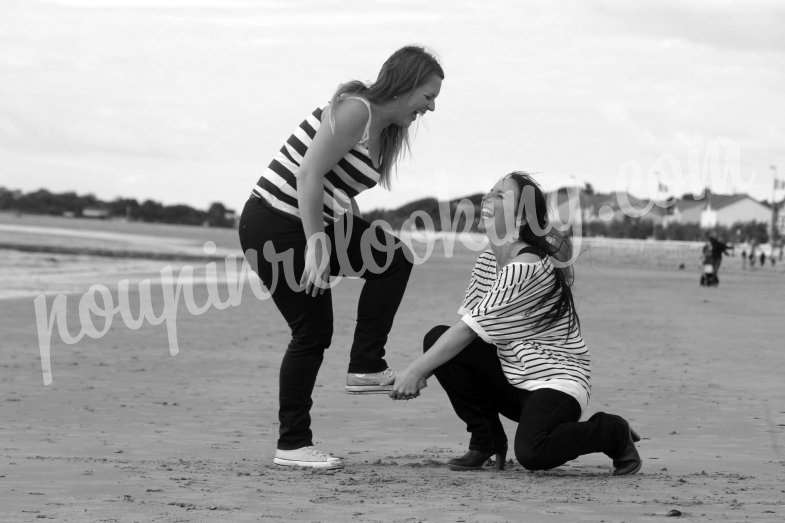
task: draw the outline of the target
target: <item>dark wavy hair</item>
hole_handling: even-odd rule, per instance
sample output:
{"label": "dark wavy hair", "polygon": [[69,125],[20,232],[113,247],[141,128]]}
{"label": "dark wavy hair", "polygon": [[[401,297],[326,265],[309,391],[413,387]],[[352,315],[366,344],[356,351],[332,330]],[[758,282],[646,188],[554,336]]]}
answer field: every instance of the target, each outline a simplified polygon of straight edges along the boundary
{"label": "dark wavy hair", "polygon": [[[361,95],[373,104],[383,104],[422,85],[434,75],[444,80],[444,71],[434,56],[420,46],[406,46],[393,53],[383,64],[375,82],[369,85],[356,80],[340,85],[331,99],[331,106],[335,108],[345,94]],[[410,152],[408,129],[392,124],[381,131],[381,168],[380,186],[390,189],[390,172],[404,151]]]}
{"label": "dark wavy hair", "polygon": [[[524,218],[518,230],[518,239],[532,246],[543,254],[562,262],[572,259],[572,246],[567,234],[562,234],[549,225],[547,201],[543,191],[530,175],[524,172],[512,172],[507,177],[515,182],[518,188],[518,206],[515,211],[515,217]],[[571,287],[574,281],[574,274],[571,265],[565,265],[554,268],[554,284],[549,293],[543,296],[539,303],[543,304],[557,296],[553,304],[542,318],[540,322],[553,323],[568,314],[570,319],[568,325],[567,336],[576,328],[581,326],[574,303]]]}

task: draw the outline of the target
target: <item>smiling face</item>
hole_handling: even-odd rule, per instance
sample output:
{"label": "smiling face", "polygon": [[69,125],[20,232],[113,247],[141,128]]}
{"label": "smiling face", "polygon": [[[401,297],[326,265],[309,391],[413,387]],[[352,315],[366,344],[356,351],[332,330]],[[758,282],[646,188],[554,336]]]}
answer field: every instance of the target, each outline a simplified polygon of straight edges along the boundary
{"label": "smiling face", "polygon": [[495,184],[489,193],[483,198],[480,224],[491,242],[498,243],[504,243],[518,240],[518,229],[516,215],[518,196],[518,186],[513,180],[506,176]]}
{"label": "smiling face", "polygon": [[422,115],[429,111],[435,111],[435,101],[441,91],[442,79],[438,76],[432,75],[425,83],[406,94],[400,97],[398,112],[397,124],[402,127],[408,127],[414,122],[419,115]]}

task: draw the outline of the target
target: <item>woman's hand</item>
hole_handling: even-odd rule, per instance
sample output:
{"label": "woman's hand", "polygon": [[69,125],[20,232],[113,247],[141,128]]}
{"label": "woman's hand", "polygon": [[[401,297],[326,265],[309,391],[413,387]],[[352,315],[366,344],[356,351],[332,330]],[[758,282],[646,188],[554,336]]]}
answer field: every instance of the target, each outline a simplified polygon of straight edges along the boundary
{"label": "woman's hand", "polygon": [[391,399],[411,399],[417,397],[422,389],[427,386],[426,379],[433,374],[435,370],[449,361],[456,356],[470,343],[478,336],[464,321],[459,321],[444,332],[429,349],[408,366],[402,373],[397,376],[390,394]]}
{"label": "woman's hand", "polygon": [[408,370],[407,370],[397,376],[394,383],[393,389],[390,394],[390,397],[395,400],[405,399],[406,400],[418,397],[420,391],[427,386],[426,378]]}
{"label": "woman's hand", "polygon": [[320,232],[312,235],[308,240],[306,247],[304,268],[300,282],[301,287],[307,295],[314,297],[323,294],[325,290],[329,288],[330,252],[329,242],[326,233]]}

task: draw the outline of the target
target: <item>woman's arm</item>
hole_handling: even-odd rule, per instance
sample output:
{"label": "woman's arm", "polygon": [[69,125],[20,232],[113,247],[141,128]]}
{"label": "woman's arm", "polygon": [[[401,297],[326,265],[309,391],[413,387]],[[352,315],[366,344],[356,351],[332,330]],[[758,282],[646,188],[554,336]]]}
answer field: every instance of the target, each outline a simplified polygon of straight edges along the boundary
{"label": "woman's arm", "polygon": [[394,399],[407,399],[418,396],[419,392],[425,385],[425,379],[431,375],[434,370],[456,356],[478,336],[464,321],[458,321],[440,336],[431,348],[414,361],[400,374],[396,378],[393,390],[389,396]]}
{"label": "woman's arm", "polygon": [[[491,287],[469,311],[464,308],[462,319],[445,332],[429,350],[411,364],[396,380],[391,396],[395,399],[408,399],[416,396],[423,385],[424,379],[435,369],[460,353],[475,337],[479,337],[487,343],[498,346],[520,339],[525,333],[526,325],[522,320],[539,306],[537,297],[550,283],[548,279],[543,279],[532,269],[521,270],[519,265],[508,264],[503,267],[496,277]],[[489,260],[480,256],[475,267],[478,277],[496,269],[490,266]],[[506,321],[509,327],[504,329],[493,328],[501,321]],[[535,267],[530,264],[523,267]],[[471,286],[468,294],[472,294]]]}
{"label": "woman's arm", "polygon": [[323,178],[358,141],[362,136],[369,115],[367,109],[361,101],[347,100],[338,105],[334,112],[334,131],[329,123],[330,111],[334,108],[328,107],[323,114],[323,120],[296,173],[298,204],[307,243],[305,268],[300,282],[306,293],[315,296],[322,293],[327,287],[327,276],[329,272],[329,245],[324,234],[322,211],[324,203]]}

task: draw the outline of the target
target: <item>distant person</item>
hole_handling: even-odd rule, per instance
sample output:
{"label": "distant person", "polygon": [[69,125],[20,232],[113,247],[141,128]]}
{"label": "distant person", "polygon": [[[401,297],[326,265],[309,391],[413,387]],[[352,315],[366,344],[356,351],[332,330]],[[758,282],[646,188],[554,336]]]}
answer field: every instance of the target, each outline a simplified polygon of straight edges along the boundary
{"label": "distant person", "polygon": [[460,312],[462,318],[450,327],[443,325],[435,327],[424,337],[424,353],[397,376],[391,398],[410,399],[419,395],[427,377],[433,373],[446,392],[456,413],[466,424],[471,435],[468,453],[448,462],[453,470],[479,469],[494,454],[497,468],[503,468],[508,444],[499,414],[518,422],[513,449],[517,460],[528,470],[551,469],[585,454],[602,452],[612,459],[614,475],[634,474],[643,464],[634,444],[639,438],[622,416],[598,412],[582,422],[578,420],[588,407],[590,392],[590,356],[581,334],[580,324],[570,288],[572,277],[569,267],[555,267],[552,258],[565,259],[570,252],[568,240],[541,233],[548,230],[547,204],[541,188],[525,173],[512,173],[498,181],[482,202],[482,223],[492,244],[476,261]]}
{"label": "distant person", "polygon": [[[333,314],[329,277],[346,274],[366,279],[358,301],[357,317],[345,388],[352,393],[389,392],[396,376],[384,359],[386,341],[413,267],[410,253],[398,238],[377,228],[373,232],[379,245],[361,250],[361,238],[372,226],[358,215],[355,195],[378,184],[389,188],[391,175],[402,152],[408,147],[408,128],[419,117],[435,109],[444,74],[438,61],[422,48],[411,46],[399,49],[384,62],[375,82],[367,85],[356,80],[340,86],[327,106],[317,108],[298,126],[263,173],[241,213],[239,232],[243,252],[254,252],[259,265],[253,267],[272,294],[273,301],[291,330],[291,338],[281,363],[279,385],[279,437],[273,462],[279,465],[329,469],[343,467],[343,460],[313,446],[310,412],[314,385],[326,349],[332,344]],[[287,266],[284,254],[290,253],[289,270],[297,281],[293,286],[283,281]],[[264,257],[265,245],[284,259],[279,263]],[[367,270],[370,261],[382,271]]]}
{"label": "distant person", "polygon": [[714,235],[709,235],[708,239],[711,249],[712,263],[714,267],[714,273],[717,275],[724,255],[728,255],[728,251],[732,248],[726,243],[719,240]]}
{"label": "distant person", "polygon": [[742,270],[746,269],[747,263],[747,253],[746,249],[742,249],[741,254]]}
{"label": "distant person", "polygon": [[703,246],[701,256],[702,273],[699,282],[700,286],[717,286],[719,283],[719,279],[716,272],[715,257],[714,257],[712,244],[710,241],[706,241]]}
{"label": "distant person", "polygon": [[765,267],[766,255],[764,251],[763,253],[762,249],[759,255],[759,262],[761,267],[763,268]]}

